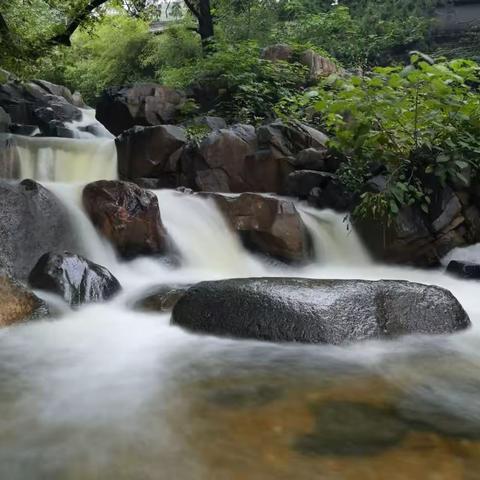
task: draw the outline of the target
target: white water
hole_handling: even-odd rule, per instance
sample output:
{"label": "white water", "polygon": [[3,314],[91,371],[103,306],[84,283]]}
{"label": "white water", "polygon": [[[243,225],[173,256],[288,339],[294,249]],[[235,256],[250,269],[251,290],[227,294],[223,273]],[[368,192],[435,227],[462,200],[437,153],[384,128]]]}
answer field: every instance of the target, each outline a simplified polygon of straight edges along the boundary
{"label": "white water", "polygon": [[[480,306],[477,283],[458,280],[442,272],[374,265],[355,234],[348,231],[341,215],[299,207],[303,218],[312,234],[317,258],[308,268],[294,269],[267,264],[246,251],[226,224],[212,201],[171,191],[156,192],[165,225],[185,261],[181,268],[170,267],[157,260],[145,258],[126,264],[119,262],[110,246],[99,237],[82,210],[80,200],[82,184],[68,185],[57,183],[48,185],[70,210],[86,256],[109,268],[124,286],[124,293],[109,304],[89,306],[55,321],[41,322],[0,331],[0,446],[0,479],[13,480],[101,480],[144,479],[148,480],[273,479],[343,479],[342,475],[318,477],[319,466],[306,457],[299,465],[292,459],[291,470],[277,470],[274,463],[252,475],[248,458],[236,451],[237,443],[221,432],[221,426],[202,423],[202,413],[194,413],[197,404],[203,405],[213,392],[201,382],[225,384],[243,385],[255,397],[256,388],[278,384],[290,391],[314,386],[318,395],[325,387],[324,382],[347,376],[346,384],[373,375],[407,395],[421,387],[427,389],[427,405],[439,405],[471,422],[480,422],[480,387],[477,380],[480,363]],[[405,279],[447,287],[455,294],[470,315],[474,327],[467,332],[449,337],[411,337],[392,342],[369,342],[349,347],[288,346],[196,336],[169,325],[169,316],[132,312],[127,306],[145,290],[163,283],[192,283],[205,279],[257,276],[261,275],[325,278]],[[52,175],[56,181],[68,177],[87,182],[83,152],[68,162],[58,149],[54,153],[65,164],[65,175]],[[360,479],[383,479],[365,458]],[[204,443],[224,454],[224,464],[213,463],[204,450]],[[441,472],[432,478],[451,480]],[[258,435],[264,435],[264,427],[258,426]],[[405,466],[398,464],[396,474]],[[247,454],[255,458],[254,449]],[[81,143],[88,150],[88,141]]]}

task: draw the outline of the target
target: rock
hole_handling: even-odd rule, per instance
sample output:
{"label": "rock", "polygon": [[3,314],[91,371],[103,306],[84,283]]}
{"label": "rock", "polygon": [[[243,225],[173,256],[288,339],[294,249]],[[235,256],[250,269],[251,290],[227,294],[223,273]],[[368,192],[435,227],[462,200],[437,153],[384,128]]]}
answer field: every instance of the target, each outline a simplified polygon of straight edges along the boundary
{"label": "rock", "polygon": [[111,298],[121,290],[118,280],[105,268],[78,255],[67,252],[60,253],[47,253],[41,257],[29,275],[29,283],[34,288],[55,293],[63,297],[66,302],[73,306],[77,306],[87,303],[105,301]]}
{"label": "rock", "polygon": [[[86,123],[83,111],[79,107],[79,103],[66,87],[39,80],[28,83],[23,83],[17,80],[12,80],[0,85],[0,106],[11,118],[10,132],[20,134],[38,135],[40,136],[74,138],[79,133],[73,123],[80,122]],[[89,125],[85,125],[85,129],[89,127],[102,131],[100,136],[105,136],[104,132],[93,118]]]}
{"label": "rock", "polygon": [[162,285],[153,289],[143,298],[134,303],[133,308],[136,310],[162,313],[171,311],[175,305],[188,289],[191,285]]}
{"label": "rock", "polygon": [[15,278],[22,280],[26,279],[39,258],[46,252],[56,250],[77,250],[77,243],[74,231],[67,211],[55,195],[39,184],[31,180],[25,180],[18,184],[0,180],[0,263],[8,267]]}
{"label": "rock", "polygon": [[140,255],[163,254],[167,253],[169,244],[167,233],[162,223],[157,197],[151,192],[141,189],[136,184],[120,181],[99,181],[88,184],[83,191],[83,204],[94,225],[115,247],[123,258],[132,258]]}
{"label": "rock", "polygon": [[300,151],[297,155],[291,162],[296,169],[305,170],[328,171],[327,166],[327,148],[321,147],[318,149],[312,148],[308,148]]}
{"label": "rock", "polygon": [[309,69],[309,78],[311,82],[318,81],[320,78],[329,76],[329,75],[337,73],[341,73],[341,70],[332,60],[322,56],[314,51],[309,49],[300,54],[299,62],[304,65]]}
{"label": "rock", "polygon": [[228,128],[226,121],[221,117],[209,116],[203,116],[193,119],[193,125],[204,127],[209,130],[212,131]]}
{"label": "rock", "polygon": [[9,132],[9,130],[11,123],[11,118],[9,114],[1,107],[0,108],[0,133]]}
{"label": "rock", "polygon": [[480,265],[475,263],[458,261],[453,260],[449,262],[447,268],[447,272],[451,273],[461,278],[472,279],[480,279]]}
{"label": "rock", "polygon": [[154,178],[158,180],[158,187],[173,188],[177,187],[178,164],[183,148],[187,142],[186,132],[183,128],[170,125],[161,125],[152,127],[134,127],[126,131],[117,138],[116,143],[118,155],[118,165],[120,175],[122,179],[147,178]]}
{"label": "rock", "polygon": [[142,126],[149,126],[164,125],[174,123],[180,110],[185,102],[185,96],[178,91],[167,87],[155,84],[137,84],[132,86],[114,87],[108,89],[103,92],[97,105],[97,118],[112,134],[117,135],[137,125]]}
{"label": "rock", "polygon": [[341,213],[350,211],[355,204],[355,195],[350,192],[349,193],[336,177],[332,175],[329,177],[325,177],[326,181],[330,177],[330,181],[320,187],[316,187],[312,189],[308,197],[309,203],[319,209],[331,209]]}
{"label": "rock", "polygon": [[46,317],[49,313],[47,305],[32,292],[22,285],[8,276],[2,274],[0,277],[0,327],[5,327],[26,321]]}
{"label": "rock", "polygon": [[340,344],[370,339],[391,338],[406,334],[444,334],[462,330],[471,325],[468,316],[454,296],[448,291],[439,287],[399,281],[319,280],[292,278],[250,278],[202,282],[190,288],[174,307],[172,322],[195,332],[276,342],[290,342]]}
{"label": "rock", "polygon": [[430,208],[430,215],[432,218],[431,224],[434,231],[439,232],[443,230],[447,227],[454,221],[456,217],[460,215],[462,210],[462,206],[458,198],[450,188],[447,187],[443,189],[435,192],[431,207]]}
{"label": "rock", "polygon": [[289,157],[294,158],[296,154],[303,150],[311,148],[318,149],[322,149],[326,148],[328,137],[323,133],[307,125],[297,122],[282,123],[281,121],[277,121],[270,124],[259,127],[257,131],[258,141],[259,148],[271,149],[273,154],[277,158]]}
{"label": "rock", "polygon": [[7,179],[16,178],[20,178],[20,162],[19,153],[17,149],[17,144],[15,138],[10,134],[0,135],[0,178]]}
{"label": "rock", "polygon": [[319,188],[321,189],[327,186],[330,181],[335,177],[333,174],[311,170],[298,170],[290,174],[287,179],[287,191],[288,195],[296,196],[302,199],[306,199],[314,188]]}
{"label": "rock", "polygon": [[268,46],[262,50],[261,54],[261,58],[274,62],[279,61],[287,61],[287,62],[291,60],[293,56],[293,48],[286,44],[276,44],[274,45]]}
{"label": "rock", "polygon": [[256,158],[257,142],[254,126],[245,125],[236,125],[228,129],[223,129],[212,132],[198,145],[190,145],[184,152],[181,162],[182,177],[180,184],[201,191],[241,193],[247,191],[258,191],[262,192],[273,191],[279,187],[279,179],[282,175],[280,163],[270,158],[264,160]]}
{"label": "rock", "polygon": [[238,232],[245,247],[255,252],[260,253],[288,262],[306,262],[311,256],[311,240],[307,229],[293,203],[275,198],[254,194],[246,193],[236,197],[230,197],[217,194],[210,195],[215,201],[227,220],[234,230]]}
{"label": "rock", "polygon": [[62,97],[69,103],[77,107],[82,108],[86,108],[87,106],[84,102],[79,92],[72,93],[67,87],[61,85],[57,85],[47,81],[43,80],[33,80],[33,82],[39,86],[48,93],[55,96]]}

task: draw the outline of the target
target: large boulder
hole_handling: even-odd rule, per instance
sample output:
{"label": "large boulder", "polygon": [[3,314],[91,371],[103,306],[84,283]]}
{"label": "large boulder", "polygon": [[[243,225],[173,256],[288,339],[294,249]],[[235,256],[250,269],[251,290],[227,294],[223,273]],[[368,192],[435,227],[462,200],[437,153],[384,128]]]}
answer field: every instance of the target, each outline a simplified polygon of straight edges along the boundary
{"label": "large boulder", "polygon": [[466,262],[462,261],[453,260],[448,263],[446,271],[450,273],[461,278],[480,280],[480,264],[470,262]]}
{"label": "large boulder", "polygon": [[47,305],[32,292],[18,282],[6,275],[0,274],[0,328],[12,325],[25,321],[41,318],[47,316],[49,312]]}
{"label": "large boulder", "polygon": [[121,287],[118,281],[106,268],[92,262],[81,256],[67,252],[60,253],[47,253],[41,257],[29,275],[29,283],[34,288],[58,294],[68,303],[73,306],[77,306],[86,303],[105,301],[111,298],[120,291]]}
{"label": "large boulder", "polygon": [[83,203],[86,210],[93,223],[103,236],[109,240],[124,258],[131,258],[141,255],[157,255],[166,253],[169,245],[168,236],[161,219],[157,196],[152,193],[139,187],[135,184],[121,181],[99,181],[88,184],[83,191]]}
{"label": "large boulder", "polygon": [[175,188],[178,182],[177,178],[178,164],[183,148],[187,142],[186,132],[183,128],[170,125],[162,125],[151,127],[134,127],[126,131],[117,138],[116,142],[118,157],[118,167],[121,178],[127,179],[154,178],[160,181],[156,184],[165,188]]}
{"label": "large boulder", "polygon": [[44,253],[54,250],[72,250],[77,249],[77,243],[73,228],[67,211],[56,196],[41,185],[31,180],[25,180],[18,184],[0,180],[0,263],[6,266],[15,278],[26,279],[33,267]]}
{"label": "large boulder", "polygon": [[294,278],[252,278],[202,282],[189,289],[173,308],[172,322],[195,332],[233,337],[278,342],[290,342],[340,344],[369,339],[390,338],[406,334],[446,334],[466,329],[470,324],[468,316],[454,296],[448,291],[436,286],[430,286],[402,281],[318,280]]}
{"label": "large boulder", "polygon": [[313,189],[326,187],[328,183],[333,179],[333,175],[329,173],[312,170],[297,170],[289,175],[287,179],[287,191],[288,195],[296,196],[302,199],[308,198]]}
{"label": "large boulder", "polygon": [[143,126],[151,126],[175,123],[178,114],[185,102],[185,96],[180,92],[171,88],[155,84],[137,84],[132,86],[114,87],[104,90],[97,106],[97,118],[113,135],[118,135],[136,125]]}
{"label": "large boulder", "polygon": [[214,199],[230,225],[239,234],[242,241],[247,248],[255,252],[260,253],[288,262],[306,262],[311,256],[311,240],[307,229],[293,203],[272,197],[249,193],[245,193],[235,197],[216,194],[209,195]]}

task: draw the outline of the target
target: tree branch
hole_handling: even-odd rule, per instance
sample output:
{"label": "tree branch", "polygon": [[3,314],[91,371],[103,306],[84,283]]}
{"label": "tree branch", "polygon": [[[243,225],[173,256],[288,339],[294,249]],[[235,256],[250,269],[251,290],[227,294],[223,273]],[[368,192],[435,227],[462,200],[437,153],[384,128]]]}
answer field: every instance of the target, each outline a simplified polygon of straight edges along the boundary
{"label": "tree branch", "polygon": [[90,2],[86,5],[84,9],[79,12],[75,17],[70,20],[64,32],[52,38],[49,43],[58,44],[69,46],[71,45],[71,37],[77,29],[88,17],[95,9],[108,1],[109,0],[90,0]]}
{"label": "tree branch", "polygon": [[1,13],[0,11],[0,37],[4,38],[4,39],[8,40],[11,38],[10,31],[5,19]]}

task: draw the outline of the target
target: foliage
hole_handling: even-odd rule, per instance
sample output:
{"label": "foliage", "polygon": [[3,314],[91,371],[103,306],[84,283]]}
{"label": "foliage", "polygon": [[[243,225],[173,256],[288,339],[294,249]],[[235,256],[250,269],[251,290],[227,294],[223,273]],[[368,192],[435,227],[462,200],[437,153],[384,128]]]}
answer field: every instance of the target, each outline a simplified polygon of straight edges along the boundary
{"label": "foliage", "polygon": [[182,68],[176,68],[163,71],[163,82],[173,87],[182,88],[193,85],[198,89],[205,92],[213,92],[211,108],[213,113],[224,117],[230,122],[236,121],[257,123],[274,115],[274,108],[281,98],[292,95],[307,78],[307,69],[298,63],[272,62],[261,59],[259,46],[254,42],[243,42],[235,45],[221,44],[217,43],[212,54],[201,58]]}
{"label": "foliage", "polygon": [[299,18],[280,27],[278,38],[283,41],[290,42],[310,43],[325,50],[346,66],[365,67],[374,64],[385,64],[389,62],[393,53],[404,50],[406,46],[411,46],[424,40],[429,28],[429,21],[422,17],[410,15],[399,18],[394,17],[383,19],[373,13],[369,16],[353,16],[348,7],[338,6],[326,12],[313,14],[306,14]]}
{"label": "foliage", "polygon": [[[398,212],[403,206],[417,204],[427,213],[429,208],[430,192],[429,186],[434,179],[444,185],[447,181],[466,182],[463,173],[470,167],[475,170],[480,169],[480,96],[478,89],[480,82],[480,67],[474,62],[460,59],[431,65],[419,56],[413,56],[411,65],[404,67],[376,68],[371,75],[342,78],[331,77],[318,92],[319,100],[313,100],[316,109],[321,112],[324,124],[333,135],[330,145],[345,158],[341,174],[342,180],[349,189],[362,194],[362,201],[356,213],[361,215],[390,217]],[[379,168],[387,183],[379,191],[365,192],[365,184]]]}

